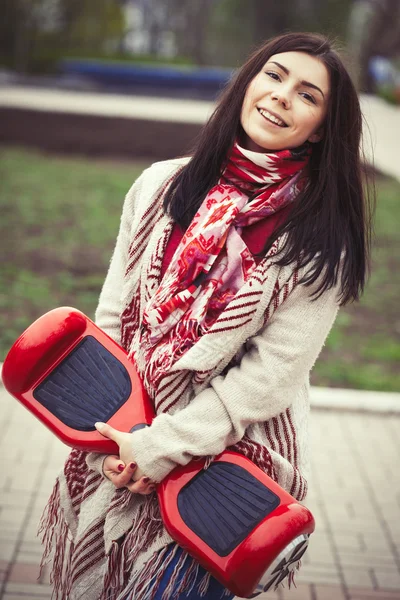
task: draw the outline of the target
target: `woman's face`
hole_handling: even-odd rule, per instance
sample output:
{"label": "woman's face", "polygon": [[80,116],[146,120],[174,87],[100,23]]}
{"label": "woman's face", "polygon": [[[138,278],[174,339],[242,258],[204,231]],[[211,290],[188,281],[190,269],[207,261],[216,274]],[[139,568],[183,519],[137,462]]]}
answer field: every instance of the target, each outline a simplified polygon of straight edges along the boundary
{"label": "woman's face", "polygon": [[298,147],[307,140],[314,143],[320,141],[323,135],[323,124],[327,110],[330,87],[328,70],[320,59],[303,52],[294,51],[272,55],[261,71],[250,83],[245,95],[241,113],[241,124],[245,134],[245,139],[240,141],[245,148],[258,152],[276,151]]}

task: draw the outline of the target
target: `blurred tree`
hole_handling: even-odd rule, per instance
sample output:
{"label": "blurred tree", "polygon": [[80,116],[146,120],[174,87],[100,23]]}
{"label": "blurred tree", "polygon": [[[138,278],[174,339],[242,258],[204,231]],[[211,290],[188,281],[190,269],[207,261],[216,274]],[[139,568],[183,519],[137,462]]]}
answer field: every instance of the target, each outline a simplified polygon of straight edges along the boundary
{"label": "blurred tree", "polygon": [[[249,4],[251,9],[252,26],[254,42],[258,44],[269,37],[288,30],[293,20],[291,13],[295,7],[293,0],[281,0],[277,2],[265,0],[250,0]],[[298,14],[297,9],[295,14]]]}
{"label": "blurred tree", "polygon": [[[105,52],[115,53],[128,48],[137,52],[166,57],[181,56],[196,64],[234,66],[242,62],[251,47],[276,34],[289,30],[301,30],[318,31],[345,38],[351,0],[279,0],[158,0],[2,0],[2,19],[0,23],[0,56],[9,58],[8,63],[21,71],[28,69],[37,59],[37,55],[46,50],[55,57],[63,52],[86,55],[100,55]],[[125,24],[125,16],[129,10],[132,17],[129,31]],[[131,42],[126,45],[127,33]]]}
{"label": "blurred tree", "polygon": [[170,25],[174,31],[176,41],[177,53],[180,55],[190,57],[197,65],[204,65],[209,62],[207,48],[207,35],[210,22],[211,13],[217,0],[193,0],[190,2],[183,0],[170,0],[166,3],[168,7],[168,20]]}
{"label": "blurred tree", "polygon": [[2,13],[2,19],[0,22],[0,53],[6,63],[9,66],[19,71],[24,71],[28,68],[31,56],[37,44],[43,21],[43,15],[47,9],[51,11],[58,0],[3,0]]}
{"label": "blurred tree", "polygon": [[236,66],[242,62],[254,42],[248,2],[241,0],[218,0],[215,4],[212,12],[210,16],[210,21],[208,29],[207,43],[209,63],[214,65],[229,66]]}
{"label": "blurred tree", "polygon": [[286,31],[314,31],[345,39],[351,0],[293,0],[281,0],[277,2],[273,0],[218,0],[215,4],[211,17],[209,28],[209,43],[213,50],[209,55],[213,63],[220,59],[220,64],[229,65],[234,65],[243,60],[252,46],[257,45],[270,37]]}
{"label": "blurred tree", "polygon": [[32,68],[39,56],[49,54],[56,58],[58,53],[71,49],[88,50],[96,51],[117,48],[124,31],[124,14],[122,0],[2,0],[2,18],[0,22],[0,55],[2,62],[20,72],[25,72]]}
{"label": "blurred tree", "polygon": [[77,48],[81,50],[111,50],[119,47],[120,40],[124,33],[124,16],[122,3],[117,0],[60,0],[62,26],[61,31],[65,48]]}

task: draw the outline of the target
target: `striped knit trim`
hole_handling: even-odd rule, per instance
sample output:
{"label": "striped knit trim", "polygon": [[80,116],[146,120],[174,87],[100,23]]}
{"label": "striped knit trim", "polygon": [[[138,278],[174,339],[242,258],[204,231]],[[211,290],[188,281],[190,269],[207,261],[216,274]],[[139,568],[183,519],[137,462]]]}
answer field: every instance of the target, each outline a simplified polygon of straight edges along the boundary
{"label": "striped knit trim", "polygon": [[305,498],[307,491],[307,482],[300,472],[298,462],[298,447],[296,431],[293,422],[292,408],[290,407],[277,416],[264,423],[264,429],[270,448],[284,458],[291,464],[293,471],[292,483],[289,492],[294,497],[300,501]]}
{"label": "striped knit trim", "polygon": [[150,233],[159,220],[163,217],[164,213],[162,201],[166,191],[181,170],[180,169],[170,177],[161,187],[156,197],[149,208],[145,212],[142,217],[139,227],[129,248],[129,257],[125,274],[127,276],[134,267],[140,260],[146,248]]}
{"label": "striped knit trim", "polygon": [[160,284],[161,280],[162,264],[164,253],[173,228],[173,223],[171,222],[164,229],[161,237],[158,241],[155,250],[150,259],[146,276],[145,291],[145,303],[149,301]]}
{"label": "striped knit trim", "polygon": [[140,315],[140,305],[139,282],[138,282],[135,287],[131,301],[127,305],[122,313],[120,318],[121,326],[121,344],[125,350],[129,349],[135,332],[138,326]]}
{"label": "striped knit trim", "polygon": [[248,458],[270,477],[276,481],[276,475],[271,455],[266,447],[251,439],[245,435],[239,442],[229,448],[229,449],[239,453]]}
{"label": "striped knit trim", "polygon": [[157,415],[161,412],[165,413],[172,409],[176,404],[185,394],[191,385],[192,375],[190,372],[184,371],[182,372],[174,373],[175,377],[168,381],[168,386],[162,388],[162,390],[157,392],[155,400],[155,406]]}
{"label": "striped knit trim", "polygon": [[161,206],[157,204],[149,208],[144,215],[145,222],[139,229],[129,249],[129,258],[126,269],[125,275],[127,276],[134,267],[139,261],[146,247],[150,232],[151,232],[155,224],[161,219],[163,215]]}
{"label": "striped knit trim", "polygon": [[299,271],[295,270],[290,278],[284,285],[280,287],[278,280],[276,283],[272,300],[269,304],[264,314],[264,325],[269,321],[275,312],[285,301],[293,290],[297,285],[299,280]]}

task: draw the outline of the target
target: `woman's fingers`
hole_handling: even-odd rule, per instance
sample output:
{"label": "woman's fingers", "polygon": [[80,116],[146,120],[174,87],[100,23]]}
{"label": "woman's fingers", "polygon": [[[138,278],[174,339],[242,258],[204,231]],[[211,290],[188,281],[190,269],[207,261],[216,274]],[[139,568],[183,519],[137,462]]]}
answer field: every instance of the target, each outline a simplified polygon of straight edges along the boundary
{"label": "woman's fingers", "polygon": [[105,423],[101,422],[97,422],[96,421],[95,426],[97,430],[102,435],[114,441],[119,445],[120,441],[120,437],[121,432],[115,429],[109,425]]}
{"label": "woman's fingers", "polygon": [[124,487],[128,487],[128,484],[132,482],[132,477],[137,467],[135,463],[131,463],[127,465],[123,469],[118,476],[113,479],[114,485],[118,488]]}
{"label": "woman's fingers", "polygon": [[122,461],[126,464],[131,463],[134,458],[132,449],[131,444],[131,438],[132,434],[118,430],[114,428],[107,424],[100,422],[96,422],[95,426],[101,435],[110,439],[116,443],[119,447],[119,454]]}
{"label": "woman's fingers", "polygon": [[126,486],[132,493],[136,493],[144,495],[148,495],[154,492],[156,488],[155,484],[147,477],[142,477],[138,480],[130,483]]}
{"label": "woman's fingers", "polygon": [[136,469],[136,463],[130,463],[129,465],[125,466],[123,462],[119,459],[114,462],[109,459],[112,457],[107,457],[104,462],[103,468],[103,472],[106,477],[112,482],[114,486],[118,489],[125,487],[132,481],[132,477]]}
{"label": "woman's fingers", "polygon": [[128,489],[133,493],[147,495],[151,493],[155,490],[155,484],[150,479],[150,478],[143,475],[141,470],[137,468],[136,463],[132,462],[126,465],[120,460],[118,456],[112,455],[108,455],[103,464],[103,473],[113,484],[118,489],[126,487]]}
{"label": "woman's fingers", "polygon": [[107,455],[103,462],[103,475],[108,478],[111,479],[120,474],[124,470],[125,466],[117,455]]}

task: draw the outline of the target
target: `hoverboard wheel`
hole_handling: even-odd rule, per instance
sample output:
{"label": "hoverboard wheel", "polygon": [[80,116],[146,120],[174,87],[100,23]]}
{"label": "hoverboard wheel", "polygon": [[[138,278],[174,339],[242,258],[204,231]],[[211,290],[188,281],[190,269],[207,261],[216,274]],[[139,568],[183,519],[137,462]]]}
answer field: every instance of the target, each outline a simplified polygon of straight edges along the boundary
{"label": "hoverboard wheel", "polygon": [[301,558],[304,554],[309,544],[309,535],[303,534],[294,539],[291,543],[287,545],[271,564],[259,582],[253,594],[250,598],[253,598],[264,592],[276,587],[288,577],[293,572],[298,568]]}

